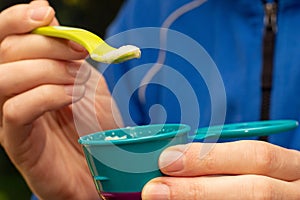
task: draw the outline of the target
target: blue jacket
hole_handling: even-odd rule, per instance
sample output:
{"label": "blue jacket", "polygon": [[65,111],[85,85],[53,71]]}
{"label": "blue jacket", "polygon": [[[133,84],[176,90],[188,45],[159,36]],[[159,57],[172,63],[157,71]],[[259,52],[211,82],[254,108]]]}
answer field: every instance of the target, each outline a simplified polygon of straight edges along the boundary
{"label": "blue jacket", "polygon": [[[262,51],[262,41],[264,29],[264,8],[261,0],[250,1],[246,0],[210,0],[178,17],[168,28],[178,31],[179,37],[168,40],[167,52],[161,70],[152,78],[152,83],[147,85],[145,102],[138,95],[140,82],[157,60],[159,50],[151,48],[151,43],[159,42],[159,36],[154,30],[150,35],[142,31],[135,31],[127,33],[119,38],[108,37],[109,42],[116,46],[131,44],[141,45],[145,42],[141,58],[117,65],[112,65],[100,68],[106,77],[110,88],[119,106],[126,125],[130,125],[154,123],[188,123],[194,129],[223,121],[224,114],[225,123],[255,121],[260,120],[261,92]],[[300,89],[300,0],[279,0],[279,7],[277,17],[277,33],[276,37],[270,115],[270,119],[291,119],[300,120],[300,103],[299,99]],[[123,8],[108,30],[108,36],[112,36],[123,31],[146,27],[161,27],[164,22],[175,10],[192,0],[129,0],[124,3]],[[289,148],[300,149],[300,127],[294,131],[274,135],[269,138],[269,142]],[[218,75],[212,70],[206,70],[205,79],[200,75],[188,58],[175,54],[178,52],[168,52],[168,48],[175,49],[180,47],[194,57],[199,53],[199,60],[203,62],[202,68],[212,69],[216,66],[224,85],[220,85]],[[204,48],[205,52],[194,52],[195,48],[185,46],[185,36],[195,41]],[[174,31],[170,31],[166,34],[171,37]],[[223,86],[224,86],[226,95],[224,99],[223,95]],[[209,57],[211,57],[215,64],[210,63]],[[216,117],[212,123],[212,115]],[[188,84],[182,83],[188,79]],[[196,98],[190,102],[189,98]],[[190,93],[195,93],[196,97]]]}
{"label": "blue jacket", "polygon": [[[225,123],[255,121],[260,119],[261,92],[260,79],[262,67],[262,43],[264,24],[264,12],[261,0],[209,0],[202,5],[180,16],[171,24],[170,29],[175,30],[196,41],[202,46],[215,63],[223,81],[226,94],[225,101],[223,97],[218,98],[218,94],[223,94],[222,87],[212,85],[217,78],[214,73],[209,83],[211,91],[208,91],[206,82],[186,59],[168,52],[163,64],[177,70],[184,78],[177,77],[172,79],[173,71],[163,68],[159,71],[153,79],[153,84],[149,84],[146,91],[145,103],[138,96],[138,87],[143,77],[151,68],[156,61],[159,53],[156,49],[142,49],[142,58],[117,65],[102,66],[98,69],[103,72],[106,78],[113,95],[119,106],[124,119],[125,125],[156,123],[176,123],[180,122],[190,124],[194,129],[211,124],[211,104],[210,92],[214,94],[214,112],[223,116],[226,107]],[[279,0],[279,7],[277,19],[278,29],[276,39],[270,119],[291,119],[300,120],[300,103],[299,98],[300,86],[300,0]],[[127,0],[118,16],[108,30],[108,37],[124,31],[144,27],[160,27],[173,11],[192,1],[190,0]],[[160,35],[149,35],[142,31],[134,31],[117,38],[108,38],[109,42],[117,46],[128,44],[143,44],[143,39],[146,43],[159,42],[152,38],[158,39]],[[294,131],[270,136],[269,141],[287,148],[292,148],[300,150],[300,127]],[[198,108],[188,98],[195,96],[189,93],[191,89],[177,80],[188,80],[192,86],[192,91],[196,92]],[[205,63],[210,61],[204,51],[200,52],[199,60]],[[171,43],[176,43],[179,47],[189,40],[180,41],[171,39]],[[193,49],[187,49],[188,53],[193,54]],[[182,120],[182,112],[187,112],[189,116],[184,115]],[[179,103],[191,103],[188,107]],[[206,67],[215,67],[211,62]],[[223,120],[221,116],[216,122]],[[175,88],[175,94],[170,90]],[[150,30],[150,34],[157,33]],[[141,69],[136,71],[130,71],[134,69]],[[196,114],[199,109],[200,115]]]}

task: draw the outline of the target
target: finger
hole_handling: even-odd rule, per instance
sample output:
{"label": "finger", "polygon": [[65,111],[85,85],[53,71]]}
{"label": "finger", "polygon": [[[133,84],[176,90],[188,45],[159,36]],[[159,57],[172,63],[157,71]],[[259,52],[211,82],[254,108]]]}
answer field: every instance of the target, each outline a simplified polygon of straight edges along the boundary
{"label": "finger", "polygon": [[200,199],[210,200],[223,199],[237,200],[270,199],[274,200],[289,199],[299,199],[300,193],[297,188],[300,186],[292,182],[287,182],[263,176],[255,175],[243,175],[239,176],[230,176],[208,177],[207,176],[190,178],[164,177],[157,178],[147,183],[142,192],[142,200],[165,200],[170,199],[174,200],[193,199],[197,200]]}
{"label": "finger", "polygon": [[9,141],[10,145],[15,146],[22,144],[28,136],[25,134],[19,134],[24,128],[31,124],[38,118],[48,111],[52,111],[57,110],[79,100],[81,98],[82,98],[85,92],[85,85],[67,85],[63,86],[59,85],[43,85],[13,97],[9,99],[4,103],[3,108],[3,128],[6,132],[11,133],[5,135],[6,139],[3,140],[4,145],[8,145],[4,142]]}
{"label": "finger", "polygon": [[33,0],[29,3],[32,5],[40,5],[38,6],[45,5],[49,5],[49,2],[46,0]]}
{"label": "finger", "polygon": [[213,148],[205,155],[201,155],[202,151],[201,149],[209,144],[193,143],[189,145],[181,145],[172,147],[163,152],[159,160],[159,164],[163,172],[169,175],[176,176],[193,176],[217,174],[257,174],[264,175],[284,180],[290,181],[300,179],[300,153],[296,151],[290,150],[264,142],[254,141],[240,141],[236,142],[215,144]]}
{"label": "finger", "polygon": [[0,13],[0,42],[7,36],[13,34],[17,34],[29,32],[35,28],[40,26],[44,26],[49,24],[53,22],[55,13],[53,9],[47,3],[47,1],[36,1],[31,4],[21,4],[13,6],[5,10]]}
{"label": "finger", "polygon": [[49,37],[33,34],[29,34],[25,35],[15,35],[6,37],[2,42],[0,46],[0,62],[4,63],[26,59],[47,58],[51,59],[70,60],[77,60],[84,59],[88,54],[86,50],[80,45],[70,41],[66,40]]}
{"label": "finger", "polygon": [[85,63],[81,64],[78,62],[66,62],[51,60],[27,60],[13,63],[5,64],[1,65],[0,70],[0,74],[5,74],[5,76],[0,76],[0,125],[2,125],[2,121],[3,111],[2,107],[5,101],[10,98],[16,95],[41,85],[50,84],[62,85],[73,84],[82,84],[87,81],[90,75],[90,71],[91,67]]}
{"label": "finger", "polygon": [[[16,125],[23,125],[28,124],[44,113],[51,110],[56,110],[62,107],[78,100],[84,95],[85,89],[85,85],[67,85],[63,86],[57,85],[43,85],[29,91],[16,96],[6,101],[3,107],[3,122]],[[26,106],[23,105],[26,104]]]}
{"label": "finger", "polygon": [[[46,0],[34,0],[30,2],[31,5],[40,6],[49,6],[49,2]],[[55,17],[53,20],[49,25],[53,26],[58,25],[59,25],[59,23],[57,19]]]}
{"label": "finger", "polygon": [[5,76],[0,76],[0,99],[3,98],[12,96],[28,90],[43,84],[72,84],[76,81],[77,85],[83,83],[89,78],[90,72],[90,67],[86,65],[82,65],[81,62],[67,62],[52,60],[41,59],[37,60],[28,60],[5,64],[1,65],[0,70],[0,74],[5,74]]}

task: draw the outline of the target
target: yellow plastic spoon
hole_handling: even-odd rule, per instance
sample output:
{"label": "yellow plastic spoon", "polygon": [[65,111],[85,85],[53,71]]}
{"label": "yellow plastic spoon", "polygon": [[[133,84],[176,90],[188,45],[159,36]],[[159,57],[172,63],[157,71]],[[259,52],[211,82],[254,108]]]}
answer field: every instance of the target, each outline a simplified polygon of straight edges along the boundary
{"label": "yellow plastic spoon", "polygon": [[32,33],[48,36],[62,38],[66,39],[71,40],[81,45],[86,48],[89,53],[91,58],[96,61],[104,63],[118,63],[126,61],[130,59],[136,58],[140,58],[141,53],[140,49],[136,46],[130,45],[121,46],[120,48],[116,48],[112,47],[96,35],[88,31],[83,29],[63,26],[47,26],[45,27],[40,27],[32,31]]}

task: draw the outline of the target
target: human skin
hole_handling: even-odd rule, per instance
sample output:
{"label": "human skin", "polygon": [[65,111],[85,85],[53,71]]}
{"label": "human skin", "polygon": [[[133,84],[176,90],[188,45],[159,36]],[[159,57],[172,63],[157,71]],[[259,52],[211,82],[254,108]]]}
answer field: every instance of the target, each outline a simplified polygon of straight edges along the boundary
{"label": "human skin", "polygon": [[[0,13],[0,74],[6,74],[0,77],[0,142],[11,160],[21,173],[31,189],[41,199],[99,199],[80,146],[77,142],[78,134],[74,121],[73,106],[80,104],[87,117],[95,107],[101,130],[110,129],[122,126],[122,120],[107,88],[104,78],[91,67],[85,65],[82,60],[87,56],[87,52],[81,47],[71,42],[27,33],[37,27],[48,25],[58,25],[54,11],[46,1],[41,0],[12,7]],[[207,154],[203,155],[200,152],[204,144],[196,143],[171,147],[162,153],[159,162],[161,169],[169,177],[161,177],[151,180],[144,188],[142,192],[143,199],[181,199],[234,199],[300,199],[300,155],[298,151],[283,148],[263,142],[253,141],[239,141],[235,142],[215,144]],[[94,127],[83,118],[78,124],[90,128],[84,132],[96,131],[98,127]],[[95,84],[99,87],[95,96],[97,104],[94,106],[89,92],[95,88]],[[77,73],[80,68],[84,70]]]}
{"label": "human skin", "polygon": [[247,200],[260,199],[281,200],[286,199],[293,200],[300,199],[300,155],[299,151],[287,149],[264,142],[258,141],[237,141],[239,142],[222,143],[214,144],[209,151],[205,155],[201,150],[206,144],[196,143],[171,147],[164,151],[161,155],[159,160],[159,164],[163,173],[169,175],[169,177],[160,177],[150,181],[144,188],[142,193],[143,199],[147,200],[170,199],[174,200],[191,199],[200,200],[198,199],[212,200],[221,199],[240,200],[240,199]]}
{"label": "human skin", "polygon": [[[83,60],[87,56],[87,52],[81,47],[71,42],[28,33],[36,27],[48,25],[58,25],[54,11],[46,1],[41,0],[8,8],[0,13],[0,75],[0,131],[0,143],[13,163],[20,172],[33,192],[41,199],[99,199],[98,195],[89,171],[81,148],[77,141],[78,137],[77,126],[85,125],[89,128],[84,134],[89,132],[115,128],[122,125],[121,119],[115,106],[103,77]],[[79,104],[87,116],[96,109],[97,115],[104,123],[99,120],[99,127],[94,127],[83,119],[78,121],[75,129],[73,108],[74,104]],[[95,84],[97,90],[95,98],[96,105],[91,104],[93,96],[88,94],[95,89]]]}

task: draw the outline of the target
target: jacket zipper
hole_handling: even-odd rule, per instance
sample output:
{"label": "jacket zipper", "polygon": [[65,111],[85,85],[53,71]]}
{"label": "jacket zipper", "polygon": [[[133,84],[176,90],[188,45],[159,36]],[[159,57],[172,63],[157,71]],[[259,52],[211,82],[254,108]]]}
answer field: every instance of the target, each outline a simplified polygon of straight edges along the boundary
{"label": "jacket zipper", "polygon": [[[278,2],[276,1],[272,2],[268,2],[265,0],[263,1],[264,7],[264,31],[263,38],[262,59],[262,63],[261,86],[261,90],[262,94],[261,101],[261,111],[260,116],[261,120],[266,120],[270,119],[270,107],[271,99],[272,83],[272,79],[274,60],[274,56],[275,42],[277,30],[277,18]],[[260,140],[268,141],[268,138],[266,137],[261,137]]]}

